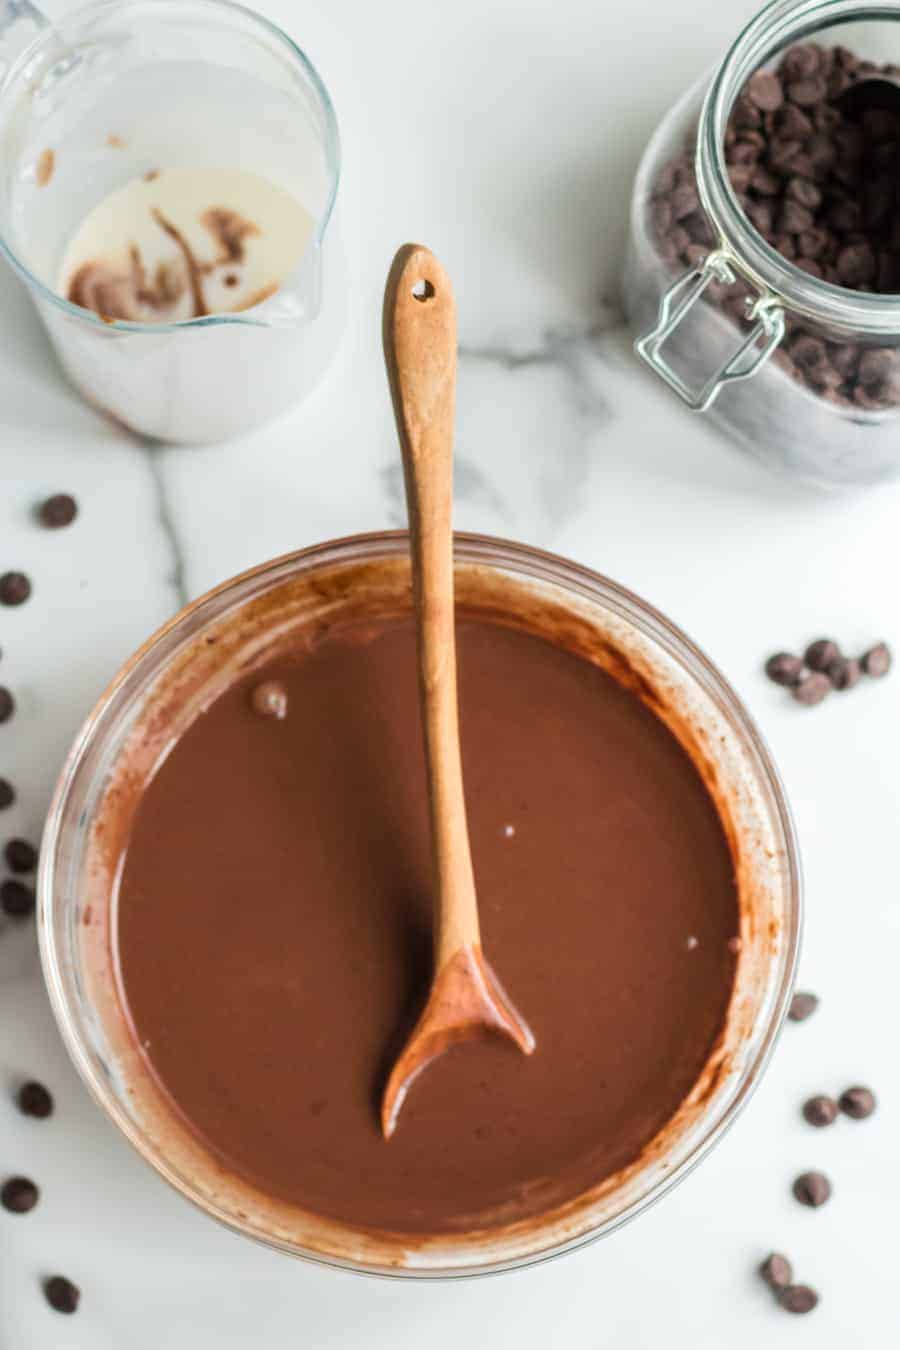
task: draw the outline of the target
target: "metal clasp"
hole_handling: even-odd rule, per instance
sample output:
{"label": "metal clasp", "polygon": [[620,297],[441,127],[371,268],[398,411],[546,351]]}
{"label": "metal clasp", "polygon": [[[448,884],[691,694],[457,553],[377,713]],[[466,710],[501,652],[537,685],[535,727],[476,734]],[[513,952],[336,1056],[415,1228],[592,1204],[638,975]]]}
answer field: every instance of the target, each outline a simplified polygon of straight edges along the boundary
{"label": "metal clasp", "polygon": [[748,303],[748,319],[757,321],[737,351],[717,369],[700,391],[694,391],[661,354],[661,349],[714,280],[730,286],[739,280],[732,261],[723,251],[716,251],[670,286],[662,296],[656,328],[635,342],[635,351],[693,410],[702,412],[708,409],[726,384],[752,377],[768,360],[784,337],[785,319],[781,305],[774,297],[761,293],[755,301]]}

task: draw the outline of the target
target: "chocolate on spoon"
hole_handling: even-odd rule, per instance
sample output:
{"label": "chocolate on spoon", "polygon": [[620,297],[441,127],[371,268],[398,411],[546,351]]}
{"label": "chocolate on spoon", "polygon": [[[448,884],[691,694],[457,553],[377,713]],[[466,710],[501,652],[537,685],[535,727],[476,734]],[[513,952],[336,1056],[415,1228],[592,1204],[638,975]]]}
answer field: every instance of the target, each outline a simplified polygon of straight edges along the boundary
{"label": "chocolate on spoon", "polygon": [[391,1073],[382,1099],[381,1120],[384,1138],[392,1136],[403,1104],[414,1079],[447,1049],[461,1042],[497,1034],[509,1037],[527,1055],[536,1047],[533,1034],[513,1005],[483,953],[465,807],[459,739],[456,675],[452,516],[452,465],[456,364],[456,307],[448,276],[431,253],[419,245],[405,245],[396,255],[387,281],[383,315],[384,352],[403,459],[408,508],[419,666],[419,684],[431,826],[435,921],[433,982],[424,1010]]}

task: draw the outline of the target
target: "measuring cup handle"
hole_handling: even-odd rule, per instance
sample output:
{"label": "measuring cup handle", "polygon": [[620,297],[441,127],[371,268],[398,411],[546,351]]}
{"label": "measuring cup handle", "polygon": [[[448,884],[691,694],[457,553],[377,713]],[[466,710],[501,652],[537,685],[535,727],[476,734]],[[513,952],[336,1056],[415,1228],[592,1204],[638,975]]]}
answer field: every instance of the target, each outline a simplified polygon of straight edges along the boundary
{"label": "measuring cup handle", "polygon": [[11,64],[31,42],[50,26],[49,19],[29,0],[0,0],[0,78],[4,77]]}

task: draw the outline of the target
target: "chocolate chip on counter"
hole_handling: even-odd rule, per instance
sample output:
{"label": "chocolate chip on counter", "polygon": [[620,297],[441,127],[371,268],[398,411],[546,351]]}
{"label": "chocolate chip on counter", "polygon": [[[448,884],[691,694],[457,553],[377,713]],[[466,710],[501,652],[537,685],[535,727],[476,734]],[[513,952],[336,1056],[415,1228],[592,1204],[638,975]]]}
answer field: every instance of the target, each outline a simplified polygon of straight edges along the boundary
{"label": "chocolate chip on counter", "polygon": [[813,1310],[819,1302],[819,1295],[811,1287],[803,1285],[790,1285],[779,1294],[779,1305],[787,1311],[796,1314],[806,1314]]}
{"label": "chocolate chip on counter", "polygon": [[823,1094],[819,1094],[808,1099],[803,1105],[802,1112],[805,1120],[811,1125],[817,1128],[821,1128],[830,1125],[836,1120],[838,1113],[838,1105],[834,1099]]}
{"label": "chocolate chip on counter", "polygon": [[[15,800],[15,791],[11,783],[7,779],[0,778],[0,809],[5,809],[11,806]],[[0,702],[2,702],[2,696],[0,696]],[[0,721],[4,720],[0,715]]]}
{"label": "chocolate chip on counter", "polygon": [[5,914],[11,917],[20,918],[26,917],[33,912],[35,905],[35,896],[33,891],[22,883],[15,880],[5,880],[0,886],[0,906]]}
{"label": "chocolate chip on counter", "polygon": [[4,858],[11,871],[20,874],[24,874],[34,871],[37,861],[37,851],[28,841],[17,838],[8,840],[4,850]]}
{"label": "chocolate chip on counter", "polygon": [[826,673],[835,690],[846,691],[856,686],[862,675],[862,668],[859,660],[852,658],[845,658],[841,657],[828,665]]}
{"label": "chocolate chip on counter", "polygon": [[288,698],[287,693],[283,685],[276,681],[265,681],[255,687],[251,695],[251,704],[255,712],[262,716],[282,720],[286,717],[288,708]]}
{"label": "chocolate chip on counter", "polygon": [[805,706],[815,706],[822,702],[832,690],[831,682],[826,674],[819,672],[813,672],[804,676],[797,685],[792,688],[791,695],[796,701]]}
{"label": "chocolate chip on counter", "polygon": [[879,643],[867,651],[861,659],[862,668],[867,675],[874,678],[880,678],[886,675],[891,668],[892,656],[889,647],[884,643]]}
{"label": "chocolate chip on counter", "polygon": [[43,1287],[46,1300],[55,1311],[65,1314],[74,1314],[78,1307],[81,1295],[80,1289],[64,1276],[57,1275],[46,1280]]}
{"label": "chocolate chip on counter", "polygon": [[792,1190],[795,1197],[801,1204],[808,1207],[817,1208],[825,1204],[832,1194],[831,1183],[823,1173],[815,1171],[809,1171],[798,1176],[793,1183]]}
{"label": "chocolate chip on counter", "polygon": [[876,1109],[876,1098],[871,1090],[862,1086],[854,1086],[844,1090],[839,1099],[839,1107],[844,1114],[856,1120],[864,1119],[871,1115]]}
{"label": "chocolate chip on counter", "polygon": [[5,1182],[0,1190],[0,1201],[5,1209],[10,1212],[19,1214],[26,1213],[33,1209],[38,1202],[39,1194],[37,1186],[29,1179],[22,1177],[12,1177]]}
{"label": "chocolate chip on counter", "polygon": [[0,686],[0,724],[9,720],[12,716],[15,709],[15,701],[11,692],[4,686]]}
{"label": "chocolate chip on counter", "polygon": [[0,576],[0,604],[8,606],[16,606],[25,602],[31,594],[31,584],[27,576],[23,573],[11,571]]}
{"label": "chocolate chip on counter", "polygon": [[772,1252],[760,1266],[760,1274],[770,1288],[776,1291],[782,1290],[790,1285],[793,1279],[793,1269],[789,1260],[780,1253]]}
{"label": "chocolate chip on counter", "polygon": [[797,992],[793,995],[788,1012],[788,1019],[797,1022],[802,1022],[808,1019],[817,1009],[820,1001],[817,995],[809,992]]}
{"label": "chocolate chip on counter", "polygon": [[41,503],[38,514],[41,522],[47,528],[56,529],[68,526],[75,520],[78,512],[77,502],[70,494],[60,493],[50,496]]}
{"label": "chocolate chip on counter", "polygon": [[765,672],[769,679],[782,686],[791,687],[799,683],[804,671],[804,664],[801,658],[786,652],[779,652],[770,657],[765,664]]}
{"label": "chocolate chip on counter", "polygon": [[54,1106],[53,1099],[48,1089],[39,1082],[31,1080],[22,1085],[17,1095],[17,1103],[20,1110],[25,1115],[39,1119],[45,1119],[52,1114]]}
{"label": "chocolate chip on counter", "polygon": [[807,647],[804,658],[806,664],[811,671],[822,672],[827,670],[828,666],[841,657],[841,653],[837,644],[832,640],[823,638],[813,642]]}

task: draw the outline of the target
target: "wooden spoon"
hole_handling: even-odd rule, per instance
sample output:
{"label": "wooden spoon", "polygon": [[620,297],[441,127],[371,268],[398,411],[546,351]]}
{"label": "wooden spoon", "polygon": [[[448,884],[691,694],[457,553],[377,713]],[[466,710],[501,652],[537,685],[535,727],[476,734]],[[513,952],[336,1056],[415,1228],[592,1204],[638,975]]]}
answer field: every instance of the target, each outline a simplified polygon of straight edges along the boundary
{"label": "wooden spoon", "polygon": [[381,1119],[384,1138],[390,1138],[412,1081],[437,1057],[454,1044],[494,1033],[509,1036],[526,1055],[534,1051],[534,1037],[506,994],[481,950],[477,902],[466,818],[459,739],[456,676],[452,525],[452,462],[456,371],[456,307],[448,275],[425,247],[406,244],[396,255],[386,285],[383,315],[384,352],[402,453],[407,496],[418,646],[419,686],[430,810],[435,912],[433,978],[427,1004],[391,1073],[382,1100]]}

